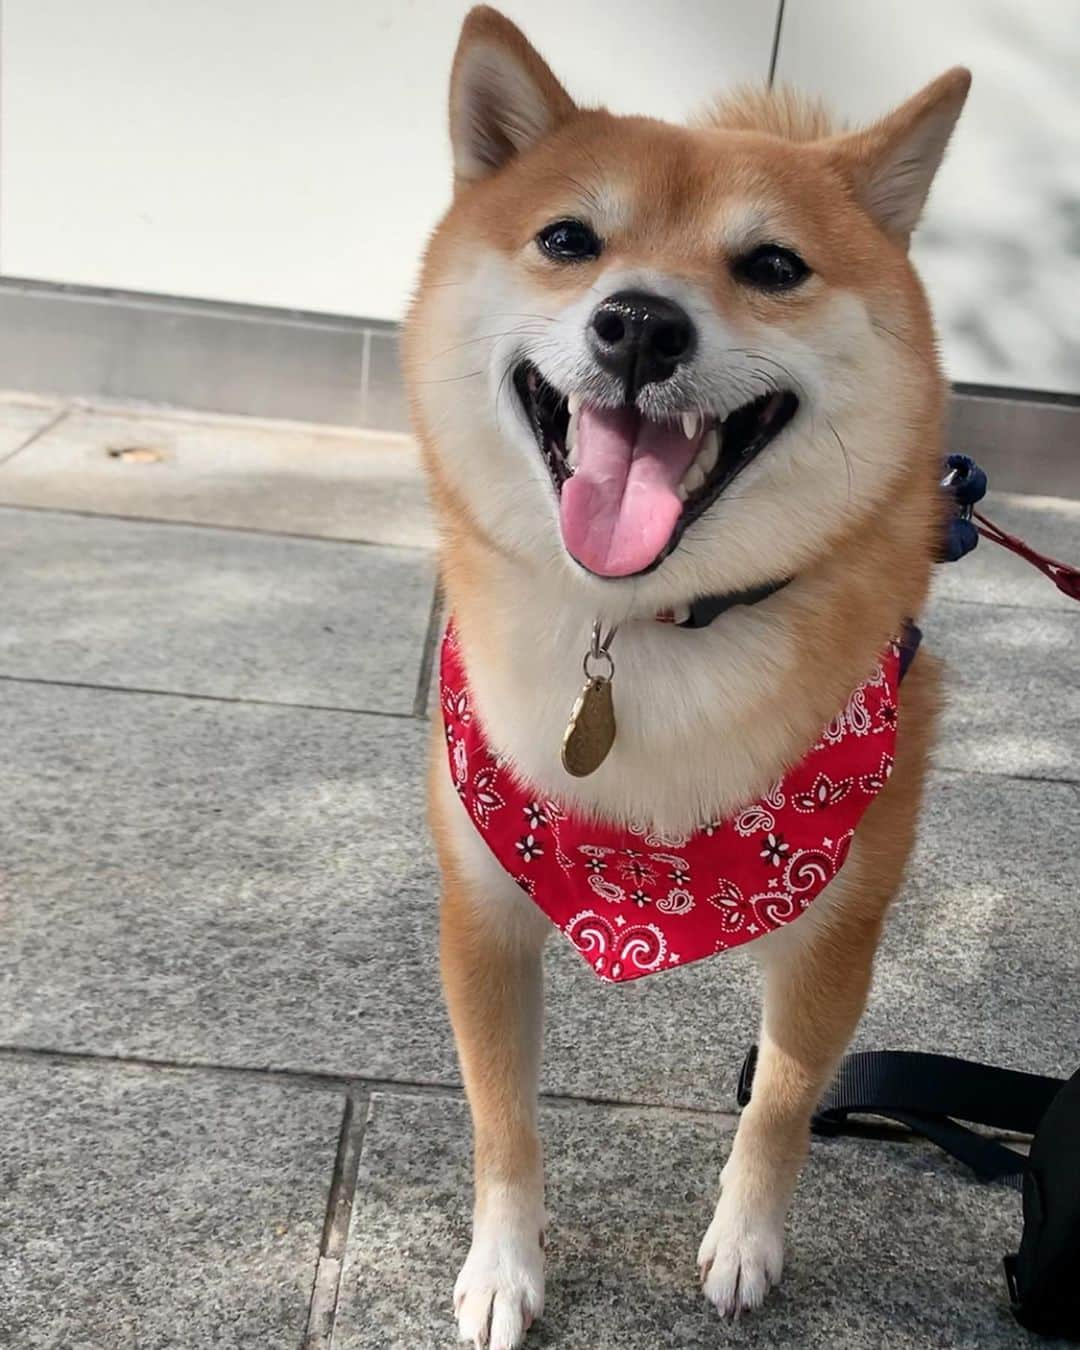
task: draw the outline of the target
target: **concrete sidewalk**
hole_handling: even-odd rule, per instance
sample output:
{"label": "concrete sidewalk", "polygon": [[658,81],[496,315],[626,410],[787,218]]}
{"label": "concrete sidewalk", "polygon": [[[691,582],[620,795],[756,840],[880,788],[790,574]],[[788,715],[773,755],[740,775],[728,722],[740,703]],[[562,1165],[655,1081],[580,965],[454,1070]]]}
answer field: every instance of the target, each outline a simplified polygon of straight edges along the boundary
{"label": "concrete sidewalk", "polygon": [[[0,1344],[19,1350],[297,1350],[451,1346],[450,1289],[468,1243],[469,1128],[436,971],[436,878],[423,827],[422,781],[428,688],[437,629],[431,537],[414,448],[405,437],[15,398],[0,399],[0,971]],[[548,1309],[528,1344],[563,1348],[1037,1346],[1008,1314],[999,1262],[1021,1231],[1018,1196],[976,1182],[933,1150],[906,1141],[816,1140],[792,1219],[786,1280],[765,1311],[733,1328],[721,1325],[698,1291],[693,1262],[733,1125],[735,1074],[758,1015],[752,966],[737,955],[624,987],[604,988],[572,952],[552,942],[544,1083],[550,1190]],[[912,876],[890,923],[860,1044],[937,1050],[1058,1074],[1080,1061],[1080,929],[1076,907],[1080,823],[1080,609],[1016,559],[986,545],[940,579],[924,631],[950,668],[950,704]],[[1080,502],[997,496],[989,513],[1055,556],[1080,555]]]}

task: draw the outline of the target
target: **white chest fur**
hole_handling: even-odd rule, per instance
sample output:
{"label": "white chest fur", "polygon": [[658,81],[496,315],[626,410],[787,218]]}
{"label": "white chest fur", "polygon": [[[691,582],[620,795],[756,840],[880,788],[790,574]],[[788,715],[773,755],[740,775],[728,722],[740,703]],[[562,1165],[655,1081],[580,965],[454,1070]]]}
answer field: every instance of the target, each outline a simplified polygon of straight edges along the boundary
{"label": "white chest fur", "polygon": [[472,694],[493,747],[508,757],[545,794],[610,818],[648,820],[673,831],[685,830],[731,810],[759,794],[780,771],[792,747],[792,727],[778,711],[797,666],[798,651],[778,598],[764,608],[737,607],[703,630],[685,630],[650,619],[622,623],[612,646],[617,734],[612,753],[596,772],[583,780],[570,777],[560,763],[560,748],[568,716],[583,683],[582,660],[589,643],[593,615],[533,585],[527,605],[505,583],[493,585],[487,596],[481,631],[477,615],[461,614],[459,624]]}

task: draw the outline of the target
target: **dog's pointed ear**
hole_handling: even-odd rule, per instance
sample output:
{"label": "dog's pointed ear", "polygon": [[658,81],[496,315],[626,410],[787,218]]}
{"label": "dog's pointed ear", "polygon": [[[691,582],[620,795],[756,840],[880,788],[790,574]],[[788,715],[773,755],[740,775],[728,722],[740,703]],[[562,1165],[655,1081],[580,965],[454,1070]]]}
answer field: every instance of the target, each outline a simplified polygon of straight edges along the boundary
{"label": "dog's pointed ear", "polygon": [[971,80],[970,71],[958,66],[944,73],[882,120],[868,129],[838,138],[834,143],[836,158],[853,183],[857,197],[885,233],[906,245],[924,206],[932,182],[966,98]]}
{"label": "dog's pointed ear", "polygon": [[499,12],[487,6],[477,6],[468,13],[463,26],[453,64],[450,92],[450,128],[456,177],[473,181],[495,172],[528,147],[535,144],[575,111],[574,103],[548,67],[518,28]]}

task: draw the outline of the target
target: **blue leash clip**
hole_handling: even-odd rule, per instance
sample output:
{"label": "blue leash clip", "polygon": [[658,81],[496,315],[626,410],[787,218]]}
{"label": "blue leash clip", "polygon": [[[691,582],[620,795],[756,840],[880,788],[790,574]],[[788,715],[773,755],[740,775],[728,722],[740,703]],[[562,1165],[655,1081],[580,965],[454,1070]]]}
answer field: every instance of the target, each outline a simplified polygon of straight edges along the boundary
{"label": "blue leash clip", "polygon": [[939,486],[952,497],[956,513],[950,518],[938,560],[942,562],[955,562],[975,549],[978,543],[979,532],[972,518],[975,505],[984,497],[987,490],[987,474],[970,457],[960,454],[950,454],[945,461],[946,472]]}

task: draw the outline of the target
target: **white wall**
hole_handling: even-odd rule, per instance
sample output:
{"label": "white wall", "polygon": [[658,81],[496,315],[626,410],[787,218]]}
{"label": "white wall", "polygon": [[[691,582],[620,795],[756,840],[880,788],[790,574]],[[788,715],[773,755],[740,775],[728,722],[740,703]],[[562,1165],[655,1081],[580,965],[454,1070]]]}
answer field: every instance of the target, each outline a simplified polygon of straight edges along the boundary
{"label": "white wall", "polygon": [[[0,271],[6,275],[385,318],[400,317],[422,241],[449,193],[444,101],[449,63],[466,0],[0,0]],[[947,366],[955,379],[1080,392],[1080,2],[1060,0],[786,0],[777,75],[822,93],[852,118],[871,118],[952,62],[963,61],[976,71],[973,94],[916,246],[941,321]],[[579,98],[677,118],[731,81],[766,77],[778,0],[504,0]]]}
{"label": "white wall", "polygon": [[1080,3],[1069,0],[787,0],[776,78],[827,96],[838,111],[856,120],[869,120],[951,65],[964,63],[974,71],[972,91],[913,248],[943,332],[946,363],[953,379],[1080,393]]}
{"label": "white wall", "polygon": [[[0,40],[0,269],[5,275],[387,318],[400,317],[423,240],[449,197],[449,162],[445,128],[447,73],[467,0],[3,0]],[[676,9],[646,0],[503,0],[502,9],[526,28],[580,100],[676,117],[726,82],[767,75],[778,0],[681,0]]]}

